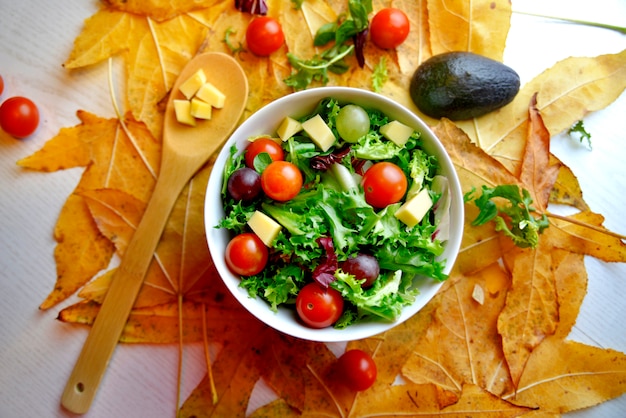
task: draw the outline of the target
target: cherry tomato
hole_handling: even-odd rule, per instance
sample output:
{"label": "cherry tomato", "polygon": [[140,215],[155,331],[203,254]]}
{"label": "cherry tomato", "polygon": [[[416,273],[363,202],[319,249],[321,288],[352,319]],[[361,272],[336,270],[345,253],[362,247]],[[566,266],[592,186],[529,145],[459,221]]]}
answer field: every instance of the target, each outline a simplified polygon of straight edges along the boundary
{"label": "cherry tomato", "polygon": [[387,49],[395,48],[404,42],[408,35],[410,30],[410,23],[405,13],[399,9],[391,8],[382,8],[373,18],[370,25],[370,30],[371,38],[375,45],[380,48]]}
{"label": "cherry tomato", "polygon": [[357,349],[353,349],[347,351],[338,359],[334,370],[339,379],[350,389],[356,391],[362,391],[367,389],[372,386],[376,379],[377,373],[377,368],[375,363],[371,356],[362,350]]}
{"label": "cherry tomato", "polygon": [[315,328],[325,328],[335,323],[342,314],[344,301],[340,293],[332,288],[324,288],[316,282],[305,285],[300,291],[296,298],[296,309],[299,316],[302,321],[309,326]]}
{"label": "cherry tomato", "polygon": [[225,261],[229,268],[235,273],[244,276],[251,276],[260,273],[266,266],[268,259],[268,249],[258,236],[253,233],[243,233],[236,236],[228,243],[225,253]]}
{"label": "cherry tomato", "polygon": [[32,134],[36,129],[39,123],[39,111],[35,104],[30,100],[24,97],[17,96],[7,99],[0,107],[0,127],[7,133],[17,138],[23,138]]}
{"label": "cherry tomato", "polygon": [[283,202],[287,201],[295,197],[299,192],[303,184],[303,178],[301,173],[297,166],[292,163],[285,161],[274,161],[267,166],[261,175],[261,185],[265,194],[272,199]]}
{"label": "cherry tomato", "polygon": [[406,192],[408,186],[408,182],[404,173],[398,166],[390,162],[378,162],[368,169],[365,173],[363,179],[363,185],[366,202],[376,208],[383,208],[391,204],[399,202],[403,197]]}
{"label": "cherry tomato", "polygon": [[259,56],[267,56],[280,48],[284,42],[284,35],[281,27],[278,21],[270,17],[262,16],[263,17],[258,17],[251,21],[246,31],[246,39],[247,45],[251,52]]}
{"label": "cherry tomato", "polygon": [[4,86],[4,82],[2,76],[0,76],[0,96],[3,92]]}
{"label": "cherry tomato", "polygon": [[246,149],[245,154],[245,160],[247,167],[254,168],[253,162],[255,157],[259,154],[264,152],[269,154],[270,157],[273,161],[284,160],[284,152],[281,146],[273,140],[269,138],[258,138],[249,144]]}

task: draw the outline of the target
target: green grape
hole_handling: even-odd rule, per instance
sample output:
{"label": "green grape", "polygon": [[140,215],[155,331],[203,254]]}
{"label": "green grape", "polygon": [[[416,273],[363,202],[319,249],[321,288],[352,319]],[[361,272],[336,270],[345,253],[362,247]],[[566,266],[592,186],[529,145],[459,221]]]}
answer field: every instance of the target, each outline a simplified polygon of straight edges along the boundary
{"label": "green grape", "polygon": [[336,125],[338,133],[343,140],[347,142],[354,143],[369,132],[370,126],[370,122],[368,114],[364,109],[357,105],[350,104],[341,108],[336,117]]}

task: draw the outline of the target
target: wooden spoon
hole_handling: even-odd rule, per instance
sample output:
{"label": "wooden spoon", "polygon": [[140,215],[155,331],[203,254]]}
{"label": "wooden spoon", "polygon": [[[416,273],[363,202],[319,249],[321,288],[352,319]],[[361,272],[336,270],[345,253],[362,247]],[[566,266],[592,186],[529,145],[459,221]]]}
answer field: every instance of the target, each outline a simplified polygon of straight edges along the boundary
{"label": "wooden spoon", "polygon": [[[159,240],[174,204],[183,188],[214,152],[225,142],[240,120],[248,98],[248,86],[246,76],[239,64],[230,56],[219,53],[203,53],[192,59],[183,69],[173,87],[166,108],[163,136],[163,148],[160,172],[150,201],[115,274],[99,313],[87,338],[63,393],[61,403],[69,411],[81,414],[88,411],[109,361],[120,337],[141,286]],[[181,124],[176,119],[172,101],[183,97],[179,90],[179,85],[194,74],[201,67],[208,79],[227,97],[223,109],[214,109],[211,120],[201,121],[194,127]]]}

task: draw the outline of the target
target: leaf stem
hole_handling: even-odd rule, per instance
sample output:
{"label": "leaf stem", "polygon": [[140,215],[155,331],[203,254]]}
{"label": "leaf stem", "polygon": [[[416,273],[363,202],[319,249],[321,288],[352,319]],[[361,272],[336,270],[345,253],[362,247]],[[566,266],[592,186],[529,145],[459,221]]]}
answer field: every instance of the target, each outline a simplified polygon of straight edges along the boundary
{"label": "leaf stem", "polygon": [[575,19],[566,18],[551,16],[544,15],[531,13],[518,11],[513,11],[513,13],[530,16],[545,18],[563,21],[582,25],[595,27],[607,29],[619,32],[619,33],[626,34],[626,27],[622,27],[614,25],[607,24]]}
{"label": "leaf stem", "polygon": [[203,303],[202,310],[202,315],[203,337],[204,351],[205,357],[207,364],[207,372],[209,380],[211,390],[212,398],[212,402],[215,406],[218,402],[218,396],[213,375],[212,368],[212,363],[209,348],[209,342],[207,334],[206,309],[208,308]]}
{"label": "leaf stem", "polygon": [[327,68],[331,66],[336,62],[337,62],[346,56],[354,49],[354,45],[350,45],[346,50],[336,56],[332,59],[328,61],[318,65],[312,66],[301,63],[298,65],[302,68],[310,70],[315,70]]}
{"label": "leaf stem", "polygon": [[550,212],[545,212],[546,216],[557,219],[577,225],[583,227],[588,228],[607,235],[615,237],[621,240],[626,240],[626,236],[609,230],[608,229],[591,224],[587,223],[568,217],[560,215],[555,214]]}

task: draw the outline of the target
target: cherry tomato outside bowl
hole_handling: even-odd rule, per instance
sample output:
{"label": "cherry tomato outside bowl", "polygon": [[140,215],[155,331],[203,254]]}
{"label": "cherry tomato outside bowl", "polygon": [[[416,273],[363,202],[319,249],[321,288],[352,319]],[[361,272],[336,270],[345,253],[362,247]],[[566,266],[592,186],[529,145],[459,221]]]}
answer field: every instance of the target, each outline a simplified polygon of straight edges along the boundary
{"label": "cherry tomato outside bowl", "polygon": [[306,285],[300,290],[296,298],[296,309],[299,317],[304,323],[313,328],[324,328],[333,324],[338,320],[342,313],[344,303],[343,298],[339,292],[331,288],[324,288],[319,284],[314,282]]}
{"label": "cherry tomato outside bowl", "polygon": [[375,45],[383,49],[391,49],[395,48],[404,42],[408,36],[410,29],[410,23],[405,13],[399,9],[391,8],[384,8],[377,13],[372,20],[370,26],[370,36]]}
{"label": "cherry tomato outside bowl", "polygon": [[252,20],[248,26],[246,32],[246,42],[249,50],[254,54],[258,56],[267,56],[279,49],[284,44],[284,34],[281,26],[279,22],[272,18],[267,16],[262,16]]}
{"label": "cherry tomato outside bowl", "polygon": [[0,107],[0,127],[7,133],[17,138],[24,138],[30,135],[37,129],[39,122],[39,112],[37,107],[30,99],[19,96],[8,98]]}
{"label": "cherry tomato outside bowl", "polygon": [[375,382],[377,375],[377,365],[369,354],[359,349],[353,349],[347,351],[338,358],[334,371],[336,375],[345,386],[354,391],[362,391],[371,387]]}

